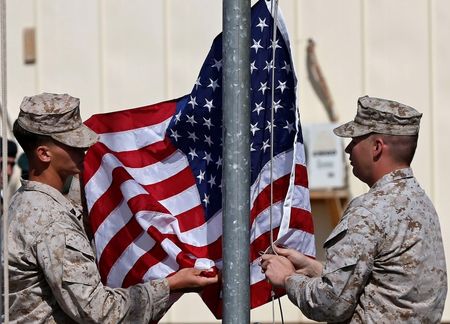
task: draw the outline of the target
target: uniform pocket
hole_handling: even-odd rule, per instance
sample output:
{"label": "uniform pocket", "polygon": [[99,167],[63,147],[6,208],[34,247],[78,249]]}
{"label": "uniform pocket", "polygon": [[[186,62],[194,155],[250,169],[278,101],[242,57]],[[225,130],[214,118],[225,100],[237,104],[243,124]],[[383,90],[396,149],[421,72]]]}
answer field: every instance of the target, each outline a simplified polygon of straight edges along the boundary
{"label": "uniform pocket", "polygon": [[95,284],[98,280],[99,276],[95,261],[94,253],[88,240],[80,234],[74,233],[66,233],[66,244],[64,252],[63,265],[63,282],[89,284]]}
{"label": "uniform pocket", "polygon": [[[345,249],[345,247],[340,248],[336,244],[343,239],[348,232],[348,222],[347,218],[343,218],[340,222],[335,228],[324,243],[324,248],[332,250],[332,258],[331,262],[326,262],[324,269],[324,274],[333,272],[339,269],[346,270],[347,267],[349,270],[357,264],[358,260],[352,253],[352,252]],[[331,258],[330,253],[329,252],[327,258]]]}
{"label": "uniform pocket", "polygon": [[346,218],[342,218],[338,224],[333,230],[324,243],[323,248],[327,248],[333,245],[338,241],[345,235],[348,230],[348,219]]}

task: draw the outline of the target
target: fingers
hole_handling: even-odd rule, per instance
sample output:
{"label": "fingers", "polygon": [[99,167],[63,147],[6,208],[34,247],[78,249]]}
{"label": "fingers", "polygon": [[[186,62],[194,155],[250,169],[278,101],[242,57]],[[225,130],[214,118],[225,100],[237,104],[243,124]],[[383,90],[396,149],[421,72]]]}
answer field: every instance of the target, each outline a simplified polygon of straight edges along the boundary
{"label": "fingers", "polygon": [[190,268],[186,268],[186,270],[192,274],[195,278],[194,278],[199,286],[202,287],[212,284],[217,283],[218,281],[218,276],[217,272],[213,269],[204,270],[200,269]]}
{"label": "fingers", "polygon": [[278,255],[265,255],[261,256],[261,264],[260,262],[261,267],[264,271],[268,269],[269,266],[278,267],[285,265],[292,265],[292,264],[286,257]]}
{"label": "fingers", "polygon": [[279,247],[279,246],[274,245],[274,251],[279,255],[281,255],[286,257],[290,255],[292,250],[293,249]]}
{"label": "fingers", "polygon": [[216,275],[212,277],[206,277],[198,276],[196,279],[198,288],[202,288],[209,285],[214,284],[218,282],[218,275]]}
{"label": "fingers", "polygon": [[201,274],[206,272],[203,270],[192,268],[185,268],[181,269],[171,276],[167,278],[169,286],[170,292],[190,292],[199,291],[203,288],[209,285],[214,284],[218,282],[218,277],[217,273],[210,275],[208,270],[208,276],[203,275]]}
{"label": "fingers", "polygon": [[265,275],[268,281],[275,287],[284,287],[284,283],[286,278],[294,273],[295,273],[295,269],[293,265],[286,257],[277,255],[271,255],[267,256],[264,256],[264,260],[262,260],[261,265],[262,271]]}
{"label": "fingers", "polygon": [[262,254],[264,255],[260,255],[262,256],[260,257],[262,261],[264,261],[278,257],[276,256],[278,255],[268,254]]}

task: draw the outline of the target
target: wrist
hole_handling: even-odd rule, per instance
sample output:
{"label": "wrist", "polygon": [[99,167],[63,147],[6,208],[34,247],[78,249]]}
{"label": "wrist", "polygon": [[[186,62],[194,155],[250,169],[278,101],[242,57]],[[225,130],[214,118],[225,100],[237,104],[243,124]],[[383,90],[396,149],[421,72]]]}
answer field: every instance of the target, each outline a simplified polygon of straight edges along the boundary
{"label": "wrist", "polygon": [[283,287],[283,288],[287,289],[289,280],[290,280],[291,276],[295,275],[297,273],[295,272],[292,273],[288,275],[284,278]]}
{"label": "wrist", "polygon": [[179,288],[180,290],[179,283],[179,279],[178,281],[177,276],[171,276],[167,278],[166,278],[168,285],[170,293],[171,292],[176,292]]}

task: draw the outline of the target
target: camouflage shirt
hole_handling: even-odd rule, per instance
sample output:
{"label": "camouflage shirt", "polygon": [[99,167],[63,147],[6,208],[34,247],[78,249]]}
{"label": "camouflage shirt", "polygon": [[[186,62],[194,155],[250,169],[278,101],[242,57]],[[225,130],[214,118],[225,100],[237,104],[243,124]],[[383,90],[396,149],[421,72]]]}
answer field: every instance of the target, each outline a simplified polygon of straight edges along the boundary
{"label": "camouflage shirt", "polygon": [[447,289],[447,279],[444,253],[438,217],[432,203],[418,184],[410,168],[406,168],[387,174],[374,184],[368,193],[354,199],[347,208],[340,222],[325,242],[326,256],[323,272],[320,277],[310,278],[297,274],[287,278],[286,285],[289,298],[299,307],[306,316],[314,320],[336,322],[367,323],[439,323],[442,315]]}
{"label": "camouflage shirt", "polygon": [[23,185],[12,198],[9,210],[10,217],[9,240],[10,305],[9,314],[12,323],[69,323],[74,322],[89,323],[93,322],[102,323],[147,323],[152,320],[161,318],[168,307],[169,291],[167,280],[157,280],[133,286],[127,289],[105,287],[101,282],[93,251],[84,230],[80,211],[56,189],[42,183],[30,181],[23,181]]}

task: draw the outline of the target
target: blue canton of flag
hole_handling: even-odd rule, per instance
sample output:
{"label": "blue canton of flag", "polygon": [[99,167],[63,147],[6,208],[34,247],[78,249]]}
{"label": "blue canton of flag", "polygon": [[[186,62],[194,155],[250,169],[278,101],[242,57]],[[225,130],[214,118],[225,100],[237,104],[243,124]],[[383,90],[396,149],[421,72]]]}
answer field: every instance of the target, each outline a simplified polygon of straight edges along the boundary
{"label": "blue canton of flag", "polygon": [[[260,1],[252,10],[251,34],[252,38],[250,62],[251,78],[251,183],[255,182],[262,168],[271,158],[270,142],[271,134],[271,88],[272,70],[275,69],[275,87],[273,107],[274,115],[274,156],[292,147],[296,133],[296,80],[292,69],[289,48],[278,29],[276,39],[272,40],[273,30],[273,19],[264,2]],[[202,202],[208,219],[221,210],[222,148],[222,33],[216,38],[199,74],[191,94],[183,98],[177,105],[177,112],[168,129],[168,134],[174,144],[188,156],[190,166],[193,171]],[[300,131],[298,140],[302,141]]]}

